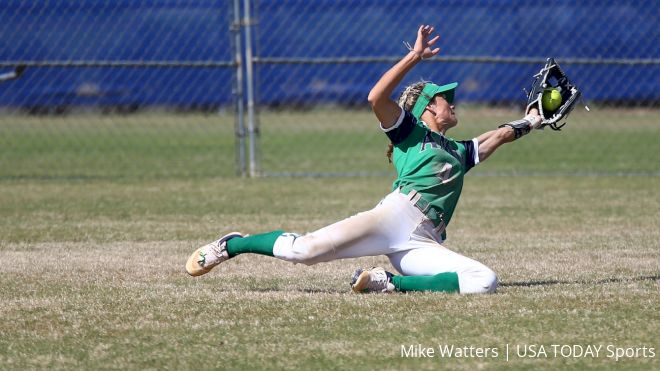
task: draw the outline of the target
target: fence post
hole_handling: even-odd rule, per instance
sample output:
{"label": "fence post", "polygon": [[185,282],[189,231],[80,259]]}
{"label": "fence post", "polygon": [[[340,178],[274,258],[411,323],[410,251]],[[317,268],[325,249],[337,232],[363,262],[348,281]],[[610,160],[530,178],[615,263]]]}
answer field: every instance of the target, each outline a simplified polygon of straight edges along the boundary
{"label": "fence post", "polygon": [[257,155],[257,147],[258,131],[255,123],[254,106],[254,82],[253,67],[252,44],[252,21],[250,17],[250,0],[244,0],[244,14],[245,40],[245,59],[246,87],[248,131],[249,139],[249,177],[257,177],[259,174],[259,169]]}
{"label": "fence post", "polygon": [[234,90],[235,110],[235,137],[237,174],[243,176],[247,176],[246,151],[246,145],[245,141],[246,135],[244,113],[244,103],[242,49],[241,34],[241,25],[240,0],[233,0],[233,20],[231,30],[233,33],[234,42],[235,82]]}

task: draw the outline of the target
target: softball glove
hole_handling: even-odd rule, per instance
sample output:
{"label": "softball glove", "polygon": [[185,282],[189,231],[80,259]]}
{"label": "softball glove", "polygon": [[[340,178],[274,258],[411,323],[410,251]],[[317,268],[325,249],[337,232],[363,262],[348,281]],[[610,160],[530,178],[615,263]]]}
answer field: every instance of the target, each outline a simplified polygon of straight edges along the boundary
{"label": "softball glove", "polygon": [[[554,130],[559,130],[566,124],[558,125],[560,121],[566,119],[581,97],[581,93],[577,86],[574,85],[553,58],[548,58],[544,67],[535,75],[531,90],[528,94],[527,112],[531,107],[538,107],[540,115],[543,119],[539,128],[542,129],[547,126]],[[561,104],[555,109],[551,111],[544,109],[542,102],[543,91],[549,88],[554,88],[561,94]]]}

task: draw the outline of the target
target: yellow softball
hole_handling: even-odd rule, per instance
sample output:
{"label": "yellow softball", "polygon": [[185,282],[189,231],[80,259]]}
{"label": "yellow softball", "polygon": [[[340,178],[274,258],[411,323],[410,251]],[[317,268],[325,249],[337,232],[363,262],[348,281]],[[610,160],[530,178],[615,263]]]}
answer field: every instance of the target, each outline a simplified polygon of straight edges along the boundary
{"label": "yellow softball", "polygon": [[543,109],[549,112],[555,111],[562,103],[562,98],[560,93],[557,89],[553,88],[548,88],[543,91],[542,97],[542,103]]}

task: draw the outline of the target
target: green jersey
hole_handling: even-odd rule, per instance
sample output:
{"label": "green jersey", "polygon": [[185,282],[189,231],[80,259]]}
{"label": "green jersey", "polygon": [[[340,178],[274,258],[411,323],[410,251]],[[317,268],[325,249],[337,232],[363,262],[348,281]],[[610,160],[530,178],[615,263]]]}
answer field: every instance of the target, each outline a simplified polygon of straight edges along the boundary
{"label": "green jersey", "polygon": [[442,232],[442,240],[446,238],[445,228],[450,221],[462,190],[464,174],[479,162],[478,155],[478,143],[476,139],[468,141],[457,141],[430,130],[423,122],[419,121],[409,112],[402,110],[402,114],[393,126],[384,130],[394,146],[393,157],[393,163],[397,173],[397,178],[393,184],[393,190],[399,188],[403,194],[409,194],[413,189],[421,195],[421,203],[427,216]]}

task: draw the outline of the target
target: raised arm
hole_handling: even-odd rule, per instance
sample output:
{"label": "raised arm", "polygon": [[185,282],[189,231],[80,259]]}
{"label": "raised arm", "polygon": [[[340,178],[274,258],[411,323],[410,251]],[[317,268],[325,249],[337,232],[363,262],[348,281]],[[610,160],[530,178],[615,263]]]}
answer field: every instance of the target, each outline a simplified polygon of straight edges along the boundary
{"label": "raised arm", "polygon": [[[502,125],[498,129],[487,132],[477,137],[478,143],[479,161],[482,162],[486,160],[493,152],[503,144],[511,142],[528,132],[530,130],[539,126],[541,122],[541,118],[539,115],[539,110],[536,108],[531,108],[523,120],[514,121],[514,122]],[[525,123],[520,121],[525,121]]]}
{"label": "raised arm", "polygon": [[392,100],[391,96],[394,90],[399,84],[405,75],[420,61],[437,55],[440,49],[439,48],[431,49],[440,37],[436,35],[433,39],[429,40],[430,35],[434,32],[434,27],[427,25],[422,25],[418,30],[414,48],[396,64],[383,75],[374,86],[369,93],[368,100],[376,116],[384,128],[388,128],[395,124],[401,112],[401,108]]}

